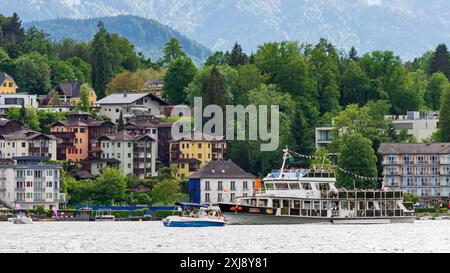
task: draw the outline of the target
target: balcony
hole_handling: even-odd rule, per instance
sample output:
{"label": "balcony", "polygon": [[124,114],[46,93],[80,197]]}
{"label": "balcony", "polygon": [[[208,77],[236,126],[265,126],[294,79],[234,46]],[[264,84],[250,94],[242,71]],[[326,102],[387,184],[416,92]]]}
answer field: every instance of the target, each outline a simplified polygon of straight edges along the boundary
{"label": "balcony", "polygon": [[29,153],[32,154],[37,154],[39,155],[44,154],[48,154],[49,152],[49,148],[47,147],[30,147],[29,149]]}
{"label": "balcony", "polygon": [[24,188],[15,188],[15,191],[18,192],[25,192],[26,189]]}
{"label": "balcony", "polygon": [[34,187],[34,189],[33,187],[34,191],[41,192],[43,192],[47,189],[43,187]]}

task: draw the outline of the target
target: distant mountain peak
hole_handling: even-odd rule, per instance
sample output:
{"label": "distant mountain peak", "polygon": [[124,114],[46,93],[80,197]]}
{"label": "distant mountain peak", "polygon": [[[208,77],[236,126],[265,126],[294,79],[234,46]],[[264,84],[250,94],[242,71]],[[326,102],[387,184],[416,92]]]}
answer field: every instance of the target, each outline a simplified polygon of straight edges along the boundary
{"label": "distant mountain peak", "polygon": [[246,51],[254,51],[258,45],[265,42],[289,39],[304,42],[315,43],[323,36],[345,50],[354,45],[361,52],[376,50],[392,50],[406,59],[415,57],[443,42],[450,43],[450,1],[445,0],[265,0],[2,0],[0,11],[9,14],[16,10],[24,21],[32,21],[65,17],[76,18],[89,18],[125,14],[136,15],[157,20],[209,47],[221,50],[228,50],[238,40]]}

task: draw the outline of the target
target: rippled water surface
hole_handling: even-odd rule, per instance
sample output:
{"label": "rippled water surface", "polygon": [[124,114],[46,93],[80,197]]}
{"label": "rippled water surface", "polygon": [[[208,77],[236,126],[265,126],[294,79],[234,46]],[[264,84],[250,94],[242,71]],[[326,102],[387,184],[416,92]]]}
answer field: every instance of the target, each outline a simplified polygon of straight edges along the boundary
{"label": "rippled water surface", "polygon": [[90,222],[70,223],[35,223],[31,225],[15,225],[11,223],[0,223],[0,252],[189,252],[242,252],[246,253],[257,252],[267,253],[302,252],[450,252],[450,221],[419,221],[414,224],[373,225],[365,226],[309,225],[283,226],[229,226],[221,228],[166,228],[159,222],[123,222],[101,223]]}

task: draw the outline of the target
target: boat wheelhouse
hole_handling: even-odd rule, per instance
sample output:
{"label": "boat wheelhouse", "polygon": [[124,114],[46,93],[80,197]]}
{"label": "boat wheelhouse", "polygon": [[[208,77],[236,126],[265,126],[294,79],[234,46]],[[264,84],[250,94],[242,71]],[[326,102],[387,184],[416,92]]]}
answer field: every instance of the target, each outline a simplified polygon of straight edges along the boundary
{"label": "boat wheelhouse", "polygon": [[[287,170],[283,169],[271,172],[264,180],[262,192],[251,197],[235,197],[235,203],[220,203],[219,206],[224,214],[229,220],[229,224],[291,224],[314,223],[355,224],[370,224],[409,223],[414,222],[414,212],[403,205],[403,192],[397,189],[351,190],[339,189],[335,187],[336,180],[334,172],[330,170],[317,170],[295,169]],[[285,154],[285,162],[287,158]]]}

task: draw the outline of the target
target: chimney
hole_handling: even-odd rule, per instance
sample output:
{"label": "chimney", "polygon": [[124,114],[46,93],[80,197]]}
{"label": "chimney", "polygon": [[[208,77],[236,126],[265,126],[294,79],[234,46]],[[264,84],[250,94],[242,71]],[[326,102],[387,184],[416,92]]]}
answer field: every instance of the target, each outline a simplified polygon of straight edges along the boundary
{"label": "chimney", "polygon": [[128,94],[126,90],[124,93],[124,97],[127,97]]}

